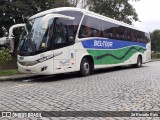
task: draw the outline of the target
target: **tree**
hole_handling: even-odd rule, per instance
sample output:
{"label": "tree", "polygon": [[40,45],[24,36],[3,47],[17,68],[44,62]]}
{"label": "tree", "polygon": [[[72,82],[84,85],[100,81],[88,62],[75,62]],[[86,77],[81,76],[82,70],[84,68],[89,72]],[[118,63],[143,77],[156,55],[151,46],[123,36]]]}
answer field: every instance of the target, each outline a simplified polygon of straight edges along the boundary
{"label": "tree", "polygon": [[[50,9],[57,7],[74,6],[68,1],[70,0],[0,0],[0,33],[0,37],[4,36],[5,34],[9,29],[12,25],[22,23],[26,23],[29,17],[39,12]],[[14,54],[16,57],[16,51],[19,39],[21,28],[14,30],[15,44],[15,49]]]}
{"label": "tree", "polygon": [[156,30],[152,32],[151,35],[151,45],[152,51],[160,51],[160,30]]}
{"label": "tree", "polygon": [[133,21],[139,21],[138,16],[135,10],[129,2],[129,0],[87,0],[87,3],[89,7],[89,11],[90,10],[92,11],[100,14],[117,20],[122,21],[129,24],[132,24]]}
{"label": "tree", "polygon": [[[14,24],[22,23],[26,22],[29,17],[39,12],[49,9],[57,7],[76,6],[79,4],[80,4],[82,8],[88,6],[91,11],[110,17],[130,24],[133,22],[131,21],[138,21],[138,16],[136,13],[134,8],[129,4],[128,0],[0,0],[0,37],[2,37],[9,28],[11,26]],[[134,1],[138,1],[136,0],[131,0]]]}
{"label": "tree", "polygon": [[53,8],[57,7],[72,6],[74,6],[68,1],[70,0],[0,0],[0,33],[0,37],[2,37],[5,33],[5,32],[9,30],[9,29],[13,24],[24,23],[26,22],[29,17],[39,12]]}
{"label": "tree", "polygon": [[87,4],[86,5],[87,1],[88,0],[69,0],[69,3],[71,3],[73,7],[77,7],[77,6],[81,8],[86,8]]}
{"label": "tree", "polygon": [[81,0],[69,0],[69,2],[73,5],[71,6],[76,7],[78,5]]}
{"label": "tree", "polygon": [[[4,36],[5,34],[9,29],[12,25],[20,23],[26,23],[27,19],[31,16],[39,12],[49,9],[57,7],[72,6],[76,6],[79,4],[82,6],[80,7],[84,7],[88,6],[90,10],[103,15],[131,24],[133,20],[137,21],[138,19],[138,17],[136,13],[134,8],[129,4],[128,0],[0,0],[0,37]],[[16,35],[15,44],[16,46],[18,43],[18,38],[19,34],[17,34],[18,32],[22,30],[19,30],[15,31]]]}
{"label": "tree", "polygon": [[0,65],[2,65],[6,63],[11,60],[11,55],[10,55],[8,50],[4,49],[0,49]]}

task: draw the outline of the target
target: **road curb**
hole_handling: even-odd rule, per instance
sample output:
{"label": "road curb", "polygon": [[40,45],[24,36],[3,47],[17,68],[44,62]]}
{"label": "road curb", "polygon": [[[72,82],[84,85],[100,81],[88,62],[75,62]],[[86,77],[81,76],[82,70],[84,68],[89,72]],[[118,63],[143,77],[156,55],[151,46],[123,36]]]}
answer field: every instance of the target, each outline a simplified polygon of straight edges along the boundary
{"label": "road curb", "polygon": [[[18,75],[4,76],[0,76],[0,81],[6,81],[15,80],[19,80],[32,79],[39,78],[40,75],[34,74],[20,74]],[[153,62],[160,61],[160,59],[155,59],[157,60],[152,60],[148,62]]]}
{"label": "road curb", "polygon": [[37,77],[39,75],[27,74],[21,74],[19,75],[4,76],[0,76],[0,81],[4,81],[17,80],[27,79],[31,79]]}
{"label": "road curb", "polygon": [[160,61],[160,59],[156,59],[154,60],[149,61],[152,62]]}

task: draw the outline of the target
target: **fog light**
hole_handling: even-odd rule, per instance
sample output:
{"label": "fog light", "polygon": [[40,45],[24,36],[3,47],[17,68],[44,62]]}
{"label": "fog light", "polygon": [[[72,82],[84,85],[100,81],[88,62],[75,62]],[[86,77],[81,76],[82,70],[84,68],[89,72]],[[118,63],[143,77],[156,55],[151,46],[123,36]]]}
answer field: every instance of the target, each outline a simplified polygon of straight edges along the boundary
{"label": "fog light", "polygon": [[45,71],[47,68],[47,66],[46,66],[42,68],[41,67],[41,72]]}

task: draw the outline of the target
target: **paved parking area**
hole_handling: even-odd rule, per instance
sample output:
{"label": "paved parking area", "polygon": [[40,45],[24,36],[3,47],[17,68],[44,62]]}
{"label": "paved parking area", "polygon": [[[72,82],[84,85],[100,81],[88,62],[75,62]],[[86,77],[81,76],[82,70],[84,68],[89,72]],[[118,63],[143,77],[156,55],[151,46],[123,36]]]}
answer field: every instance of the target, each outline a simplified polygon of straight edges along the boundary
{"label": "paved parking area", "polygon": [[[160,111],[160,62],[159,61],[155,62],[144,64],[142,68],[129,68],[131,67],[123,68],[115,68],[102,70],[98,71],[93,75],[86,77],[79,77],[75,74],[61,75],[49,78],[33,80],[4,81],[0,83],[0,111]],[[69,119],[94,119],[98,120],[105,119],[114,119],[112,118],[90,118],[66,118]],[[39,118],[39,120],[42,119],[46,120],[51,119],[67,119],[62,117],[60,118]],[[160,118],[153,117],[155,118],[140,118],[142,119],[155,120]],[[137,118],[114,118],[115,120],[118,119],[139,119]],[[37,120],[37,118],[29,118],[33,119]],[[6,119],[11,119],[9,118],[3,118]]]}

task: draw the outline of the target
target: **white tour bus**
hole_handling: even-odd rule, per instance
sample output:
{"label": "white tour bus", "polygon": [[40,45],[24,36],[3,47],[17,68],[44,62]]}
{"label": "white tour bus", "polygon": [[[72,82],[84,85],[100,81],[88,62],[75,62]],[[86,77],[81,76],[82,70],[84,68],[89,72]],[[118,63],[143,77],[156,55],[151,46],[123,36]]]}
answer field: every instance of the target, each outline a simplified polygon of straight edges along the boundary
{"label": "white tour bus", "polygon": [[29,18],[28,22],[26,24],[26,28],[21,35],[18,50],[18,68],[20,72],[25,73],[33,73],[45,75],[57,74],[70,72],[74,72],[79,71],[82,76],[86,76],[92,74],[96,68],[97,69],[118,66],[128,65],[132,65],[134,67],[141,67],[143,63],[148,62],[151,58],[151,44],[150,37],[149,33],[139,30],[130,25],[115,20],[92,12],[81,9],[75,8],[65,7],[63,8],[58,8],[45,11],[37,14]]}

